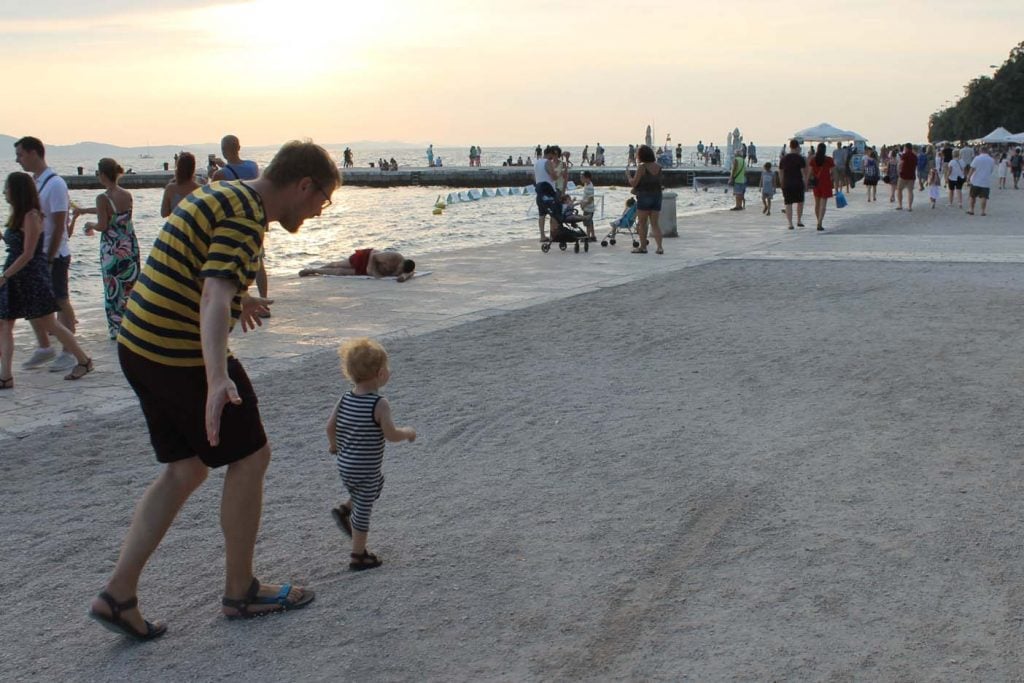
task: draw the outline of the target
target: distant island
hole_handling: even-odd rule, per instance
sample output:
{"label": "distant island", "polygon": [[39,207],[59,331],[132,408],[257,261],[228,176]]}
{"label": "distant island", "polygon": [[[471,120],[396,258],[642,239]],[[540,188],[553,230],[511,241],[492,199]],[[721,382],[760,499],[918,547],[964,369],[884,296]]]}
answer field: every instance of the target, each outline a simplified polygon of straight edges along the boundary
{"label": "distant island", "polygon": [[[86,158],[96,157],[131,158],[143,155],[149,155],[155,158],[171,158],[183,149],[202,155],[221,152],[219,142],[210,142],[174,145],[152,145],[128,147],[93,141],[85,141],[68,145],[46,145],[48,155],[55,157]],[[320,143],[330,148],[349,146],[356,148],[393,149],[426,147],[429,143],[415,143],[396,141],[361,140],[344,143]],[[18,137],[0,134],[0,147],[11,149]],[[275,150],[281,145],[243,145],[244,149],[253,150]]]}

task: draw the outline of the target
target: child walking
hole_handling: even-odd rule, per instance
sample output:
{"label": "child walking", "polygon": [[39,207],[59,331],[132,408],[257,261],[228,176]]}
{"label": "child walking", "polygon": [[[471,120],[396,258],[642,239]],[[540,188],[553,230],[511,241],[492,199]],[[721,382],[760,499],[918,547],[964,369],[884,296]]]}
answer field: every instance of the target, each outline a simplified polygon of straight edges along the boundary
{"label": "child walking", "polygon": [[928,182],[928,188],[931,207],[932,209],[936,208],[936,204],[941,192],[941,188],[939,175],[937,169],[933,168],[929,171]]}
{"label": "child walking", "polygon": [[331,454],[336,454],[336,463],[344,485],[350,496],[349,500],[331,511],[335,522],[353,540],[349,570],[360,571],[379,567],[383,562],[366,548],[370,515],[374,503],[380,494],[384,481],[381,469],[385,442],[415,441],[416,433],[412,428],[395,428],[388,401],[376,393],[390,378],[387,353],[378,342],[364,337],[345,341],[339,351],[343,374],[355,386],[340,398],[327,423],[327,435]]}
{"label": "child walking", "polygon": [[763,171],[761,175],[761,195],[763,206],[763,213],[766,215],[771,215],[771,206],[775,191],[775,178],[772,169],[772,163],[766,162],[763,167]]}

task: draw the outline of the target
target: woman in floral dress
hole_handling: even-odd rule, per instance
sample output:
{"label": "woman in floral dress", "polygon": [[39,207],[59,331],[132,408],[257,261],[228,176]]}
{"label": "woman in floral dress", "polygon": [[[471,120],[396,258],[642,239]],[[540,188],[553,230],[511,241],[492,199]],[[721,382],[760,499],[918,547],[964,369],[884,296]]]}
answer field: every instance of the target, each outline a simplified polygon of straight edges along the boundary
{"label": "woman in floral dress", "polygon": [[118,179],[124,172],[114,159],[104,158],[98,162],[97,176],[106,191],[97,197],[95,209],[74,209],[74,218],[86,213],[97,214],[97,221],[85,223],[85,233],[90,236],[100,231],[100,263],[104,286],[105,308],[110,339],[116,339],[129,296],[140,272],[140,251],[132,223],[133,195],[118,185]]}

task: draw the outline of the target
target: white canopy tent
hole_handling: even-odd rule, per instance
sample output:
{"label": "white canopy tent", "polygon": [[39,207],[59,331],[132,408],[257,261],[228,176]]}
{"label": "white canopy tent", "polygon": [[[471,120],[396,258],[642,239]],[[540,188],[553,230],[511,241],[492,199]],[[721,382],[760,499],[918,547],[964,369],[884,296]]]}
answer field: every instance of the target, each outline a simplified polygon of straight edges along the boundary
{"label": "white canopy tent", "polygon": [[983,143],[996,144],[1010,144],[1017,141],[1009,131],[1003,127],[998,127],[981,139]]}
{"label": "white canopy tent", "polygon": [[1010,136],[1011,143],[1015,143],[1019,144],[1024,143],[1024,132]]}
{"label": "white canopy tent", "polygon": [[828,123],[822,123],[818,125],[795,132],[793,137],[807,142],[836,142],[849,141],[860,142],[867,141],[865,137],[853,131],[838,128]]}

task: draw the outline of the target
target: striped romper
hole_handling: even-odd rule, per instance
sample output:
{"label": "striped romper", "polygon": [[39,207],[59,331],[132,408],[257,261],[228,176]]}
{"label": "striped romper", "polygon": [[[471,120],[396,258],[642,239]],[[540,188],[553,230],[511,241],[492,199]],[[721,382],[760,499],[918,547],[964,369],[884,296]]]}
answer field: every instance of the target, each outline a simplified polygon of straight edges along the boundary
{"label": "striped romper", "polygon": [[352,499],[351,525],[354,530],[365,532],[369,531],[369,520],[374,501],[379,497],[384,481],[381,470],[384,450],[384,434],[374,417],[374,410],[381,397],[374,393],[357,395],[349,390],[341,399],[337,407],[335,433],[338,447],[337,466],[343,482]]}

